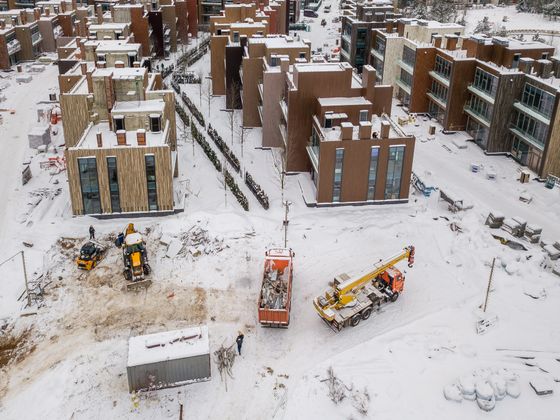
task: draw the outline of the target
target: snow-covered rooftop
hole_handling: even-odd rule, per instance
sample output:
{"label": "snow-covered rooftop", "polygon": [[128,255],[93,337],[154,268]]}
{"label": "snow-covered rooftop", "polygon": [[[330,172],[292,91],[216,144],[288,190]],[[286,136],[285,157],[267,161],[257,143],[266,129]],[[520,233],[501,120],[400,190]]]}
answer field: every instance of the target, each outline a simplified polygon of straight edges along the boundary
{"label": "snow-covered rooftop", "polygon": [[[91,124],[86,131],[76,146],[76,148],[83,149],[99,149],[97,142],[97,134],[101,132],[102,138],[102,148],[124,148],[133,146],[138,147],[137,130],[127,130],[125,134],[126,136],[126,145],[118,145],[117,139],[117,135],[110,127],[108,122],[102,122],[97,124]],[[167,123],[164,130],[160,132],[145,131],[146,146],[138,146],[141,147],[145,147],[164,146],[168,133],[169,123]]]}
{"label": "snow-covered rooftop", "polygon": [[128,357],[127,367],[137,366],[170,360],[174,360],[198,356],[208,354],[210,350],[209,345],[208,328],[205,326],[201,326],[140,336],[132,337],[129,340]]}
{"label": "snow-covered rooftop", "polygon": [[137,67],[139,68],[131,67],[118,68],[112,67],[114,68],[96,68],[92,73],[92,77],[106,77],[111,76],[115,79],[122,79],[135,78],[139,76],[144,77],[148,70],[144,67]]}
{"label": "snow-covered rooftop", "polygon": [[164,99],[150,99],[152,100],[138,101],[119,101],[115,103],[112,109],[112,114],[118,114],[119,112],[128,113],[145,113],[150,112],[159,113],[163,113],[165,105]]}
{"label": "snow-covered rooftop", "polygon": [[96,49],[97,53],[120,51],[135,51],[140,50],[141,44],[137,43],[129,43],[125,40],[89,40],[85,42],[85,46],[97,46]]}
{"label": "snow-covered rooftop", "polygon": [[318,98],[318,101],[321,107],[336,106],[348,105],[352,105],[359,106],[357,105],[370,106],[371,102],[363,97],[359,96],[360,97],[340,97],[322,98]]}
{"label": "snow-covered rooftop", "polygon": [[93,31],[116,30],[114,31],[120,30],[122,31],[128,27],[130,25],[127,23],[119,23],[109,22],[105,22],[101,24],[90,24],[88,28],[91,31]]}
{"label": "snow-covered rooftop", "polygon": [[265,44],[267,48],[271,49],[274,48],[307,48],[307,45],[301,40],[296,40],[292,38],[284,36],[269,36],[265,37],[253,37],[249,38],[249,44]]}

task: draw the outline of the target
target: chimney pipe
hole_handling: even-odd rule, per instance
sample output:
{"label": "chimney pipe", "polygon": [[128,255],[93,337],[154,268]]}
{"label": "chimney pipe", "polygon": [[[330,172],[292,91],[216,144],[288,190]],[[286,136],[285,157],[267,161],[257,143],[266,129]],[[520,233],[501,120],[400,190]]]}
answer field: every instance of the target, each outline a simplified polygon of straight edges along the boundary
{"label": "chimney pipe", "polygon": [[125,66],[123,61],[119,60],[118,60],[116,61],[115,62],[115,68],[124,68]]}
{"label": "chimney pipe", "polygon": [[361,140],[366,139],[370,139],[372,135],[372,123],[368,121],[361,121],[359,124],[359,139]]}
{"label": "chimney pipe", "polygon": [[117,130],[116,133],[117,140],[117,144],[120,146],[125,146],[126,144],[126,131],[124,130]]}
{"label": "chimney pipe", "polygon": [[103,147],[102,133],[101,132],[97,132],[96,134],[97,146],[98,147],[100,148]]}
{"label": "chimney pipe", "polygon": [[382,121],[381,124],[381,130],[380,135],[381,139],[387,139],[389,138],[390,128],[391,127],[389,122],[387,121]]}
{"label": "chimney pipe", "polygon": [[342,122],[341,125],[341,140],[352,140],[354,125],[350,122]]}
{"label": "chimney pipe", "polygon": [[136,68],[140,68],[140,62],[138,61],[134,61],[133,63],[133,67]]}
{"label": "chimney pipe", "polygon": [[146,146],[146,130],[144,129],[138,129],[137,132],[137,142],[138,146]]}
{"label": "chimney pipe", "polygon": [[50,7],[46,7],[45,10],[45,15],[46,17],[50,16]]}

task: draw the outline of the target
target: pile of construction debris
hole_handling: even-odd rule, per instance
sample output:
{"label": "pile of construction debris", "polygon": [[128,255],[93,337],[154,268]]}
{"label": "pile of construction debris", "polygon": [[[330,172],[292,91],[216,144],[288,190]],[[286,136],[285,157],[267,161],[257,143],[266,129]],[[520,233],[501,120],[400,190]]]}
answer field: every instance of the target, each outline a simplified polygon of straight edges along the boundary
{"label": "pile of construction debris", "polygon": [[174,236],[170,234],[162,234],[159,240],[162,245],[167,246],[166,256],[173,259],[177,256],[185,256],[189,254],[195,257],[202,255],[216,254],[229,247],[224,241],[223,238],[217,237],[212,238],[207,230],[195,225],[185,232],[180,232],[178,236]]}
{"label": "pile of construction debris", "polygon": [[227,392],[227,377],[233,378],[233,373],[232,369],[236,357],[236,353],[234,348],[234,344],[228,347],[226,347],[222,344],[219,349],[214,352],[215,359],[221,378],[224,381]]}
{"label": "pile of construction debris", "polygon": [[288,298],[288,281],[286,273],[281,273],[277,270],[265,270],[264,279],[261,291],[261,299],[260,304],[261,308],[270,309],[282,309],[286,307]]}
{"label": "pile of construction debris", "polygon": [[332,367],[327,368],[327,378],[320,381],[322,382],[326,382],[328,387],[328,394],[330,399],[336,404],[338,404],[348,397],[350,400],[353,407],[362,415],[367,415],[369,408],[370,397],[366,387],[361,391],[354,388],[353,384],[348,386],[339,378],[335,374]]}
{"label": "pile of construction debris", "polygon": [[502,400],[507,396],[516,398],[521,394],[521,389],[518,380],[518,376],[513,372],[504,368],[499,369],[480,369],[461,377],[453,383],[444,387],[443,393],[445,398],[450,401],[462,402],[463,400],[476,401],[479,407],[485,411],[490,411],[494,409],[496,402]]}

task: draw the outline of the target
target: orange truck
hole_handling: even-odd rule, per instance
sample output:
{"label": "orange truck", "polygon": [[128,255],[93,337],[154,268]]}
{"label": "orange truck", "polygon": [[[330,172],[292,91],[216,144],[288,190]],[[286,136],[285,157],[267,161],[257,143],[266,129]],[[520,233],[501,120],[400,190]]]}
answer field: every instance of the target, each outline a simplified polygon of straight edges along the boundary
{"label": "orange truck", "polygon": [[263,277],[258,303],[258,318],[261,325],[268,327],[280,327],[287,328],[290,321],[291,295],[292,291],[293,269],[292,261],[295,255],[291,249],[280,248],[268,250],[265,255]]}

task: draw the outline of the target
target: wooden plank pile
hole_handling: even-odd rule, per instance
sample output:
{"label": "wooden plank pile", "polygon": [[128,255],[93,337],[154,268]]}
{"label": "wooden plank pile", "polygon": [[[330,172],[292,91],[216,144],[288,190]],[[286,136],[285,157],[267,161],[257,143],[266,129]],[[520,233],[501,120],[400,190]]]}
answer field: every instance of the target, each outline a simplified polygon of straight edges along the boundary
{"label": "wooden plank pile", "polygon": [[504,215],[500,213],[495,211],[491,211],[488,216],[485,223],[487,225],[491,228],[493,229],[500,228],[502,225],[504,221]]}
{"label": "wooden plank pile", "polygon": [[269,271],[266,271],[261,292],[261,307],[267,309],[283,309],[287,306],[288,290],[288,283],[283,274],[281,274],[276,270]]}

